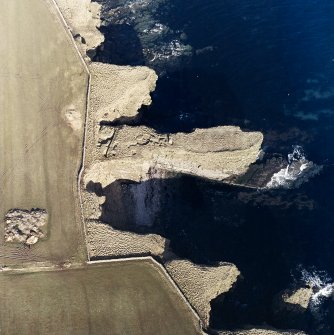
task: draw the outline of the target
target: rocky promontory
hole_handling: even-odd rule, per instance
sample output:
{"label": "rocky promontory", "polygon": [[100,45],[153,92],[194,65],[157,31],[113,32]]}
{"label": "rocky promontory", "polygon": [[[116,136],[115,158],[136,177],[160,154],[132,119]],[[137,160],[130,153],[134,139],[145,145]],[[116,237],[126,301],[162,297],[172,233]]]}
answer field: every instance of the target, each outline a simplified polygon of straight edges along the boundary
{"label": "rocky promontory", "polygon": [[91,77],[90,108],[95,121],[97,125],[110,124],[116,123],[120,124],[134,121],[139,115],[139,110],[143,105],[148,106],[152,103],[150,93],[155,90],[156,84],[158,77],[154,71],[146,67],[138,67],[122,66],[93,62],[90,66]]}
{"label": "rocky promontory", "polygon": [[[97,142],[101,152],[101,159],[93,164],[87,171],[85,175],[85,183],[91,182],[100,183],[103,187],[119,179],[126,179],[139,182],[150,178],[150,172],[153,168],[172,172],[192,175],[215,180],[224,180],[232,176],[244,173],[250,165],[257,160],[263,138],[261,133],[255,132],[250,133],[241,131],[239,127],[220,127],[205,129],[196,129],[193,133],[160,134],[146,127],[134,127],[124,126],[115,128],[113,127],[101,126]],[[108,131],[109,136],[105,136]]]}
{"label": "rocky promontory", "polygon": [[168,272],[176,282],[179,287],[201,318],[207,328],[208,328],[211,308],[210,302],[219,295],[230,291],[233,286],[236,282],[240,274],[239,270],[233,264],[225,263],[215,266],[208,266],[198,265],[186,260],[176,259],[165,263],[165,266]]}
{"label": "rocky promontory", "polygon": [[[208,179],[228,182],[244,174],[260,155],[263,138],[261,132],[244,132],[239,127],[224,126],[206,129],[195,129],[189,133],[163,134],[144,126],[139,126],[133,123],[139,119],[141,107],[150,105],[152,101],[150,94],[155,88],[157,77],[154,71],[146,67],[119,66],[92,62],[86,57],[91,77],[84,151],[84,174],[81,183],[82,201],[89,255],[90,259],[95,259],[132,256],[153,255],[161,260],[170,274],[207,326],[210,312],[210,300],[230,290],[239,276],[239,270],[232,264],[222,264],[218,266],[201,266],[177,258],[170,249],[168,240],[156,234],[136,234],[125,229],[121,231],[103,221],[103,206],[108,199],[104,189],[113,188],[113,201],[122,202],[125,209],[122,196],[122,181],[130,181],[139,185],[139,190],[134,198],[135,204],[129,211],[134,214],[131,218],[134,224],[145,224],[148,218],[145,208],[147,201],[154,208],[159,201],[154,194],[150,197],[145,197],[150,191],[145,182],[171,178],[176,174],[186,174]],[[99,14],[100,6],[87,0],[56,0],[82,53],[93,58],[96,48],[103,42],[103,36],[97,29],[100,25]],[[235,332],[226,332],[221,334],[259,335],[293,334],[289,333],[263,330],[243,330]]]}

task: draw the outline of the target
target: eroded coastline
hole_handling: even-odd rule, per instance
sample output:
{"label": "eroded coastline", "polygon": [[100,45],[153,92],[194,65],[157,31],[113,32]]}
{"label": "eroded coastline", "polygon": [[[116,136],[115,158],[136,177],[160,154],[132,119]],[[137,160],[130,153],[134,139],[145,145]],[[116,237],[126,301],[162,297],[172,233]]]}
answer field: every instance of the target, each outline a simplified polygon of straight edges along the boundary
{"label": "eroded coastline", "polygon": [[[150,129],[133,125],[138,116],[140,105],[149,105],[151,101],[149,94],[154,89],[156,77],[152,70],[142,67],[130,68],[92,62],[90,66],[92,77],[91,112],[88,116],[87,125],[86,160],[86,172],[83,179],[84,214],[86,221],[88,247],[91,258],[115,258],[140,255],[152,255],[169,262],[166,266],[175,281],[201,316],[205,326],[208,326],[209,304],[214,297],[229,290],[239,274],[235,267],[234,279],[225,277],[227,267],[230,272],[233,267],[224,266],[202,267],[177,259],[170,248],[168,240],[156,234],[139,234],[128,232],[123,223],[116,229],[102,221],[103,207],[108,201],[103,189],[114,189],[111,197],[118,198],[119,204],[123,201],[121,189],[122,182],[137,184],[140,194],[144,194],[144,199],[136,198],[135,203],[146,203],[145,197],[147,191],[140,186],[144,181],[171,178],[179,172],[216,180],[223,180],[243,174],[251,164],[255,162],[260,153],[262,138],[260,133],[243,133],[236,127],[221,127],[210,130],[196,130],[194,134],[159,134]],[[227,287],[223,289],[215,289],[206,297],[197,297],[197,288],[193,288],[195,282],[206,290],[208,283],[197,275],[187,280],[182,280],[182,272],[190,266],[200,273],[204,268],[209,277],[215,278],[215,272],[220,278],[218,287]],[[147,208],[143,207],[135,208],[128,221],[146,222],[151,220],[143,213]],[[205,140],[216,146],[223,138],[225,147],[214,147],[210,144],[205,150]],[[252,330],[254,334],[266,332],[266,330]],[[190,144],[187,148],[187,136],[191,138]],[[227,164],[227,169],[220,169]],[[243,136],[249,137],[245,142]],[[208,157],[201,158],[208,153]],[[238,334],[244,334],[241,330]],[[127,206],[126,202],[122,205]]]}
{"label": "eroded coastline", "polygon": [[[2,161],[2,191],[4,196],[1,209],[4,221],[2,227],[7,229],[1,240],[1,273],[0,278],[3,296],[3,302],[0,312],[1,333],[10,335],[19,333],[88,334],[103,334],[112,331],[116,334],[132,333],[142,335],[144,324],[142,319],[152,318],[144,333],[155,334],[161,331],[166,334],[201,334],[199,320],[166,272],[152,258],[96,263],[86,262],[86,244],[84,238],[84,229],[80,214],[80,191],[77,187],[80,165],[81,147],[84,131],[87,88],[89,81],[86,65],[74,46],[72,36],[68,34],[67,26],[54,1],[34,0],[30,2],[13,1],[2,3],[6,18],[0,25],[0,33],[5,42],[6,51],[2,61],[8,65],[1,79],[2,92],[0,98],[3,105],[0,115],[3,120],[4,134],[1,144]],[[108,302],[101,314],[101,304],[108,296],[114,303]],[[13,26],[16,14],[26,18]],[[85,7],[87,18],[91,18],[90,6]],[[16,122],[27,116],[31,117],[29,122]],[[145,282],[138,286],[137,274]],[[104,323],[107,319],[113,323],[109,327]],[[23,36],[24,31],[35,43]],[[85,53],[92,49],[81,48]],[[109,290],[112,279],[114,288]],[[154,293],[144,304],[148,295]],[[55,60],[50,67],[50,59]],[[17,155],[13,160],[11,154]]]}
{"label": "eroded coastline", "polygon": [[[155,219],[155,211],[159,205],[158,193],[155,199],[146,199],[150,193],[148,187],[152,182],[164,187],[164,180],[173,179],[175,175],[184,174],[229,182],[231,177],[244,174],[249,166],[258,159],[263,136],[257,132],[244,133],[238,127],[221,127],[204,130],[197,130],[189,134],[160,134],[146,127],[137,127],[133,123],[139,115],[140,107],[151,103],[150,93],[155,89],[156,76],[152,70],[144,67],[121,67],[90,62],[88,56],[94,56],[96,47],[102,43],[103,37],[97,29],[99,25],[99,5],[83,0],[79,13],[76,1],[65,1],[58,0],[58,4],[69,25],[78,47],[89,66],[91,77],[91,87],[86,125],[84,176],[81,186],[89,259],[108,259],[131,256],[154,255],[162,262],[186,297],[201,317],[204,327],[208,327],[211,300],[231,290],[240,273],[233,264],[221,264],[214,266],[201,266],[178,258],[170,247],[168,240],[157,234],[139,234],[127,231],[127,224],[138,223],[144,227]],[[74,131],[82,131],[83,116],[70,104],[62,116],[67,125]],[[126,211],[117,214],[108,212],[113,203],[115,196],[124,207],[130,201],[137,206],[130,213],[125,222],[119,221],[115,230],[115,218],[122,218]],[[269,330],[236,331],[235,334],[272,334]],[[122,193],[123,186],[130,187],[133,196],[128,200]],[[147,215],[146,210],[148,201],[151,215]],[[62,268],[71,264],[61,264]],[[171,329],[171,334],[178,333]],[[185,273],[192,274],[186,278]],[[110,219],[109,225],[104,224]]]}

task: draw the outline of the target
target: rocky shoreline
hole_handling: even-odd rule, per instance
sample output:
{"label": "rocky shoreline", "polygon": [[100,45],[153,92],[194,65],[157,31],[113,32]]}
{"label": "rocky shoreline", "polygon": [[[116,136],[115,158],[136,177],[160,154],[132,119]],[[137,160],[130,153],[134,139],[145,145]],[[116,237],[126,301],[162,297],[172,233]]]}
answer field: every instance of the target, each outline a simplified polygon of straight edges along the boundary
{"label": "rocky shoreline", "polygon": [[[100,24],[99,16],[100,6],[87,0],[82,0],[79,6],[75,0],[55,0],[67,22],[79,48],[88,65],[91,75],[89,104],[86,128],[84,175],[81,185],[83,211],[85,220],[89,259],[101,259],[151,255],[159,258],[173,279],[201,318],[205,329],[208,325],[212,299],[232,289],[240,274],[237,268],[232,264],[223,264],[216,266],[201,266],[177,258],[170,249],[168,240],[156,234],[138,234],[116,229],[102,221],[103,204],[107,201],[103,189],[124,180],[140,184],[149,180],[161,180],[172,177],[176,174],[187,174],[209,179],[229,182],[245,174],[250,165],[254,163],[260,155],[263,136],[258,132],[243,132],[237,127],[219,127],[208,129],[196,129],[193,133],[160,134],[150,128],[137,126],[133,123],[140,117],[140,108],[151,104],[150,94],[155,88],[157,77],[154,71],[145,67],[120,66],[91,62],[97,48],[102,44],[104,39],[98,28]],[[304,334],[300,332],[284,332],[252,329],[233,332],[223,332],[218,334],[260,334]],[[139,207],[130,210],[132,217],[143,222],[148,220],[141,205],[146,199],[136,198]],[[113,195],[119,196],[121,201],[123,196],[117,189]],[[151,199],[153,205],[159,200]],[[146,190],[139,190],[145,194]]]}

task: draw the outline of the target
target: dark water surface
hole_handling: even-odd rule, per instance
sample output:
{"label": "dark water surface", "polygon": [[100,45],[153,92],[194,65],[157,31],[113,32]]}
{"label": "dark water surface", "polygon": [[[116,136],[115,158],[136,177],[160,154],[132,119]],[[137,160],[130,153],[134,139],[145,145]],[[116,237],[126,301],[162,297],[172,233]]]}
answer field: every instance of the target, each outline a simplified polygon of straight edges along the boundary
{"label": "dark water surface", "polygon": [[253,1],[197,0],[115,1],[99,0],[103,5],[105,25],[102,29],[107,38],[105,48],[96,58],[101,61],[132,65],[145,64],[156,69],[160,75],[152,106],[144,111],[142,123],[163,132],[189,131],[196,127],[207,127],[230,124],[238,125],[246,130],[262,130],[265,136],[264,151],[269,155],[277,155],[286,161],[287,155],[293,151],[292,145],[300,145],[304,151],[302,162],[313,163],[324,168],[320,172],[296,188],[284,189],[284,180],[281,188],[266,190],[248,190],[186,177],[168,181],[166,196],[157,224],[163,227],[163,234],[171,240],[172,249],[179,255],[200,263],[211,264],[218,261],[228,261],[237,265],[244,277],[233,293],[229,293],[224,299],[215,299],[210,326],[222,328],[239,328],[248,324],[259,325],[266,323],[279,327],[294,327],[307,330],[312,334],[334,334],[334,318],[331,294],[325,294],[313,302],[312,309],[301,322],[294,319],[282,321],[283,316],[277,316],[272,304],[280,290],[311,283],[315,291],[329,287],[334,277],[334,200],[332,194],[334,187],[334,149],[334,2],[325,0],[291,0]]}

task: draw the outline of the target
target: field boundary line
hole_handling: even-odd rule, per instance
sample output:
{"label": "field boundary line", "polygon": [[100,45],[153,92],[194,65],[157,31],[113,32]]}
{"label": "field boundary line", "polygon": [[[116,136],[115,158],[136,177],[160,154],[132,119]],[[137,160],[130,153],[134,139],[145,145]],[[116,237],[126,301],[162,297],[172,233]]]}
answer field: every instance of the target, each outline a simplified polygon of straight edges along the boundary
{"label": "field boundary line", "polygon": [[155,260],[152,256],[140,256],[138,257],[128,257],[113,259],[107,259],[91,261],[87,262],[87,265],[101,264],[112,263],[132,262],[145,261],[143,260],[149,261],[161,271],[167,280],[173,287],[177,293],[182,299],[190,310],[199,324],[201,330],[205,329],[202,321],[197,312],[188,300],[180,288],[174,280],[167,270],[164,265]]}
{"label": "field boundary line", "polygon": [[75,40],[71,32],[71,28],[67,23],[56,1],[57,0],[46,0],[51,1],[57,12],[60,20],[65,30],[67,35],[70,39],[72,45],[76,51],[83,66],[88,75],[88,80],[86,96],[86,108],[84,120],[83,125],[83,136],[81,154],[81,162],[78,173],[77,178],[77,187],[78,191],[79,203],[81,214],[81,224],[83,231],[84,244],[84,248],[86,252],[86,258],[88,262],[90,259],[88,248],[88,242],[84,214],[82,193],[81,190],[81,182],[83,174],[85,167],[86,149],[87,139],[87,124],[89,115],[90,103],[91,79],[91,73],[87,64],[82,54],[79,49]]}
{"label": "field boundary line", "polygon": [[77,183],[80,207],[81,211],[81,217],[84,235],[87,258],[86,266],[102,263],[117,263],[138,261],[142,261],[146,260],[150,262],[159,269],[181,298],[194,316],[198,323],[201,330],[205,329],[203,323],[197,312],[188,300],[177,284],[173,279],[165,267],[154,259],[152,256],[125,257],[114,259],[108,259],[91,261],[90,258],[88,248],[88,242],[86,228],[84,214],[81,187],[81,182],[85,166],[87,135],[87,124],[89,115],[90,105],[91,79],[91,73],[87,64],[79,49],[71,32],[71,28],[67,23],[58,5],[55,0],[50,0],[56,9],[59,17],[67,34],[71,41],[88,75],[88,81],[86,97],[86,111],[84,123],[83,145],[82,152],[82,159],[81,166],[79,170]]}

